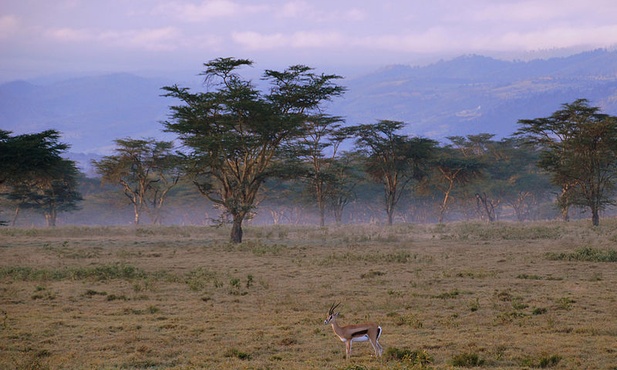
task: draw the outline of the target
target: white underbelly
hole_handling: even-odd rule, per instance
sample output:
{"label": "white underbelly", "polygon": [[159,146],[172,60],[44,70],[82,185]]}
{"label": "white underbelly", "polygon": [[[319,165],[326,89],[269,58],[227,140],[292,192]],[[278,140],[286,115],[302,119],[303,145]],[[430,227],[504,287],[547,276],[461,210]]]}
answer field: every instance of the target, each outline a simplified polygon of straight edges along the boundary
{"label": "white underbelly", "polygon": [[[361,342],[368,341],[369,339],[368,335],[365,335],[361,336],[352,338],[352,342]],[[340,338],[342,342],[347,342],[347,339],[343,338]]]}

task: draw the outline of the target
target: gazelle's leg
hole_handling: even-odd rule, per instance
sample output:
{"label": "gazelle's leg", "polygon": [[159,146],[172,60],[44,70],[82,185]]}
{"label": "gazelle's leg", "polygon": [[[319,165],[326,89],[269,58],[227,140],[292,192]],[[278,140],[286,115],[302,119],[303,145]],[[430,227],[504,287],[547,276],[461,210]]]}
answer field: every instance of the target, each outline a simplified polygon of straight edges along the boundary
{"label": "gazelle's leg", "polygon": [[383,352],[383,348],[378,341],[382,333],[382,331],[381,327],[378,327],[378,331],[377,335],[375,339],[375,343],[378,348],[379,353],[378,356],[381,356]]}
{"label": "gazelle's leg", "polygon": [[346,346],[346,359],[348,359],[350,358],[351,352],[352,340],[349,340],[345,342]]}
{"label": "gazelle's leg", "polygon": [[383,347],[378,343],[380,342],[376,341],[377,346],[379,350],[379,352],[378,356],[381,356],[383,353]]}
{"label": "gazelle's leg", "polygon": [[369,341],[375,352],[375,355],[378,356],[379,356],[379,352],[378,347],[379,345],[376,339],[374,342],[371,338]]}

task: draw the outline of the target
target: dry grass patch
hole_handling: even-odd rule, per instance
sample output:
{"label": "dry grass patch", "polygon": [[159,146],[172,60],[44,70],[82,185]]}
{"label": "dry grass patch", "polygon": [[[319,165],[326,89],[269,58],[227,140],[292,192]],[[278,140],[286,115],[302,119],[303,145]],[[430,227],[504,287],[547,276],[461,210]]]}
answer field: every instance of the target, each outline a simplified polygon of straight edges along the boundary
{"label": "dry grass patch", "polygon": [[[617,308],[614,287],[617,283],[617,265],[606,257],[617,238],[617,222],[608,219],[600,228],[590,228],[585,222],[512,224],[396,225],[390,228],[371,225],[357,225],[325,228],[280,226],[246,228],[244,244],[227,244],[227,230],[204,227],[112,228],[0,229],[0,369],[112,368],[323,369],[389,369],[474,367],[508,369],[551,367],[557,369],[612,368],[617,361]],[[369,344],[356,343],[350,363],[344,360],[344,346],[323,322],[328,307],[335,301],[342,301],[340,321],[344,324],[367,320],[376,321],[384,328],[381,343],[387,349],[382,359],[375,359]]]}

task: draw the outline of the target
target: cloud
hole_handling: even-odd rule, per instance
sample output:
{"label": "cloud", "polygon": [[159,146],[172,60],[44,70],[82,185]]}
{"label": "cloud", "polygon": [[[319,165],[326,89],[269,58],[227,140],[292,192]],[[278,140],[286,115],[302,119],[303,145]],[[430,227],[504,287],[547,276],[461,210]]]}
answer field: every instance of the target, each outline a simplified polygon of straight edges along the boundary
{"label": "cloud", "polygon": [[288,37],[281,33],[267,34],[263,34],[252,31],[246,32],[234,32],[231,36],[232,40],[243,47],[250,50],[269,50],[283,47],[289,44]]}
{"label": "cloud", "polygon": [[100,31],[88,29],[59,28],[51,29],[46,32],[47,36],[57,41],[65,43],[80,43],[95,42],[100,46],[116,47],[154,51],[168,51],[175,50],[177,47],[175,40],[179,38],[180,34],[178,30],[172,27],[165,27],[161,28],[130,30],[106,30]]}
{"label": "cloud", "polygon": [[53,28],[48,30],[44,32],[48,37],[57,41],[62,42],[68,43],[73,42],[80,42],[89,41],[95,39],[95,35],[89,30],[83,29],[64,28]]}
{"label": "cloud", "polygon": [[320,23],[336,23],[340,24],[346,22],[359,22],[367,19],[367,14],[365,10],[355,7],[349,8],[345,3],[340,10],[335,8],[338,4],[335,2],[329,2],[324,6],[316,2],[298,1],[287,1],[282,6],[272,8],[275,17],[293,19],[297,20],[301,23],[319,22]]}
{"label": "cloud", "polygon": [[366,49],[383,50],[395,52],[408,52],[429,53],[442,51],[444,49],[449,49],[456,48],[457,43],[455,38],[445,29],[441,27],[434,27],[420,33],[394,34],[379,35],[362,37],[349,41],[352,45]]}
{"label": "cloud", "polygon": [[608,26],[590,27],[555,27],[539,31],[523,32],[508,32],[501,35],[498,43],[492,42],[490,44],[501,44],[504,50],[512,49],[525,50],[533,50],[553,48],[566,48],[582,46],[589,46],[596,47],[617,45],[617,25],[606,25]]}
{"label": "cloud", "polygon": [[142,49],[150,51],[171,51],[177,49],[178,46],[174,40],[178,39],[180,34],[178,30],[172,27],[162,27],[164,28],[145,29],[116,32],[114,31],[102,33],[99,38],[103,41],[109,42],[112,45],[133,49]]}
{"label": "cloud", "polygon": [[572,5],[562,1],[557,2],[548,0],[543,2],[535,1],[499,2],[492,2],[484,4],[481,8],[472,8],[471,11],[462,11],[458,13],[458,17],[464,17],[467,21],[476,22],[501,22],[536,23],[539,21],[545,21],[553,19],[557,19],[570,14],[573,10]]}
{"label": "cloud", "polygon": [[276,13],[277,16],[285,18],[294,18],[304,16],[308,13],[314,12],[314,8],[307,3],[303,1],[290,1],[292,2],[287,2],[281,7],[279,9]]}
{"label": "cloud", "polygon": [[18,31],[19,25],[18,17],[11,15],[0,16],[0,39],[8,38]]}
{"label": "cloud", "polygon": [[344,37],[336,32],[319,32],[303,31],[286,34],[280,33],[266,34],[251,31],[247,32],[236,32],[232,34],[232,40],[243,47],[250,50],[267,50],[289,48],[332,48],[341,45],[344,41]]}
{"label": "cloud", "polygon": [[196,4],[192,2],[182,1],[173,1],[164,3],[158,6],[153,9],[153,14],[160,15],[166,15],[171,16],[180,21],[187,22],[198,22],[210,19],[221,18],[231,18],[240,16],[246,14],[252,14],[263,10],[267,7],[260,5],[244,5],[234,1],[226,0],[204,0]]}

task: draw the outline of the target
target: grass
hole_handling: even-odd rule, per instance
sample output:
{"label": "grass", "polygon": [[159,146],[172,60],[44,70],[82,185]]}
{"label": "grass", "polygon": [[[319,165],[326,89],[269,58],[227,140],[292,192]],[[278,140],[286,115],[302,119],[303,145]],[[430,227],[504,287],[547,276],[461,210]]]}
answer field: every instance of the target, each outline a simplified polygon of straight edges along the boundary
{"label": "grass", "polygon": [[[551,368],[559,369],[610,368],[617,362],[615,309],[617,301],[612,288],[617,284],[612,248],[617,236],[617,220],[607,220],[597,229],[584,222],[500,223],[493,224],[463,223],[440,225],[361,225],[318,227],[294,226],[246,227],[244,244],[234,245],[227,243],[228,230],[205,227],[62,227],[54,229],[0,228],[0,369],[115,369],[128,368],[185,369],[199,368],[236,369],[441,369],[479,367],[485,369]],[[344,360],[344,346],[323,322],[329,305],[340,301],[340,321],[344,324],[373,320],[383,327],[384,357],[375,359],[369,343],[354,343],[351,361]]]}

